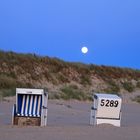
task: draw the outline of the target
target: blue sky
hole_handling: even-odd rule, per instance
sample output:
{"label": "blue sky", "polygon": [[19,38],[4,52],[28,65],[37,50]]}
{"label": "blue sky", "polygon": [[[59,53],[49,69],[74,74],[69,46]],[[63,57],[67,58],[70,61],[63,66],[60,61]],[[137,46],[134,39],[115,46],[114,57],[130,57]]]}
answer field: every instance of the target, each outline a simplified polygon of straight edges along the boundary
{"label": "blue sky", "polygon": [[[140,7],[140,0],[39,0],[4,0],[0,2],[0,49],[5,50],[10,50],[18,52],[29,53],[36,53],[40,55],[46,56],[57,57],[64,60],[69,61],[98,64],[99,65],[109,65],[125,67],[130,67],[140,69],[140,54]],[[89,52],[85,55],[81,53],[81,46],[88,46]]]}

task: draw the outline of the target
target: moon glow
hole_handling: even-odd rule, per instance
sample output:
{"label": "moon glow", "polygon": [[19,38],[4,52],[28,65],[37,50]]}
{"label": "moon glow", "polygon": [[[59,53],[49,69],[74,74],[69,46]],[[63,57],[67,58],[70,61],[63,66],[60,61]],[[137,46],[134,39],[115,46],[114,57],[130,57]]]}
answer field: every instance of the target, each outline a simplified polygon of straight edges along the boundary
{"label": "moon glow", "polygon": [[84,54],[86,54],[88,52],[88,48],[84,46],[84,47],[81,48],[81,52]]}

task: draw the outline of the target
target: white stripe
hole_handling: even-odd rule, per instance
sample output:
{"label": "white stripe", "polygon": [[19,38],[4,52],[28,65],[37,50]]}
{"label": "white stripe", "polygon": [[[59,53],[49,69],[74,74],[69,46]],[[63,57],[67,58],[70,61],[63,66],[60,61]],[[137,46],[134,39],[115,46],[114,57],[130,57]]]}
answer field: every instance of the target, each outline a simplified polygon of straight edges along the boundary
{"label": "white stripe", "polygon": [[37,112],[37,116],[41,115],[40,114],[40,106],[41,100],[41,96],[39,96],[38,101],[38,105]]}
{"label": "white stripe", "polygon": [[29,95],[27,95],[26,101],[25,112],[25,116],[28,116],[28,113],[27,115],[28,111],[29,101]]}
{"label": "white stripe", "polygon": [[25,99],[25,95],[23,95],[22,103],[21,114],[21,115],[24,114],[24,109]]}
{"label": "white stripe", "polygon": [[32,112],[33,100],[33,95],[31,95],[30,102],[29,115],[32,116]]}
{"label": "white stripe", "polygon": [[34,104],[33,115],[37,115],[35,114],[36,112],[36,106],[37,100],[37,96],[35,96],[34,100]]}

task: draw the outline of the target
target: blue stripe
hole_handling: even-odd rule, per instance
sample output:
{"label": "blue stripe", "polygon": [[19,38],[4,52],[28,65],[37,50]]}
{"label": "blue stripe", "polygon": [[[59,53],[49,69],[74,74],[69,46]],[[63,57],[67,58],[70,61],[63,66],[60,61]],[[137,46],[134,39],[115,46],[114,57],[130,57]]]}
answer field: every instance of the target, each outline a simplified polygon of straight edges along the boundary
{"label": "blue stripe", "polygon": [[17,98],[18,98],[18,110],[17,108],[19,114],[20,112],[21,114],[22,102],[23,97],[20,93]]}
{"label": "blue stripe", "polygon": [[38,101],[39,103],[38,99],[39,101],[39,96],[37,96],[37,100],[36,105],[35,115],[39,116],[37,115],[39,115],[37,111],[38,107]]}
{"label": "blue stripe", "polygon": [[41,97],[40,106],[39,114],[41,117],[41,113],[42,101],[42,95]]}
{"label": "blue stripe", "polygon": [[25,102],[23,103],[24,107],[23,114],[26,115],[25,112],[26,106],[27,96],[25,96]]}
{"label": "blue stripe", "polygon": [[30,103],[31,99],[31,95],[29,95],[29,97],[28,108],[27,113],[29,117],[29,115]]}
{"label": "blue stripe", "polygon": [[34,104],[35,96],[33,96],[33,100],[32,105],[31,115],[33,115]]}

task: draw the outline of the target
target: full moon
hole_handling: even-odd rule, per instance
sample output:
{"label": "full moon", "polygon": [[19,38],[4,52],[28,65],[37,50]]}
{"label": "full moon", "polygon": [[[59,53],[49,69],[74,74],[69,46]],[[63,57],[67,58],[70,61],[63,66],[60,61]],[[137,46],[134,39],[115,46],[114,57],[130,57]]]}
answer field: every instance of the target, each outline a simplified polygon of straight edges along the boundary
{"label": "full moon", "polygon": [[81,50],[82,53],[86,54],[88,52],[88,48],[86,47],[82,47]]}

